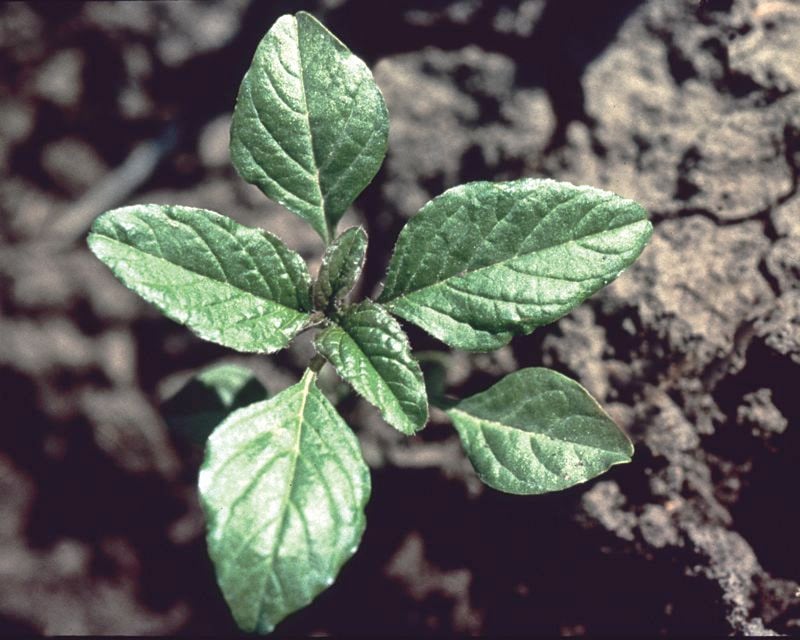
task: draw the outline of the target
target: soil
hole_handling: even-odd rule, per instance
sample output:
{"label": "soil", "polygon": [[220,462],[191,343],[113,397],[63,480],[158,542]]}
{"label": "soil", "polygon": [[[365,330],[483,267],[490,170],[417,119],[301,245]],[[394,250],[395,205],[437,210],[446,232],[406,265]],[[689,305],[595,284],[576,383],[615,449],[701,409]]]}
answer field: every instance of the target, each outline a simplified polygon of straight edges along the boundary
{"label": "soil", "polygon": [[548,177],[606,188],[643,203],[656,223],[652,244],[622,277],[565,318],[489,355],[454,352],[410,326],[414,348],[446,352],[449,392],[468,396],[521,366],[548,365],[581,381],[636,442],[634,462],[562,493],[531,497],[505,496],[479,484],[441,413],[412,440],[395,433],[363,402],[348,396],[338,407],[360,436],[374,484],[363,545],[329,591],[277,628],[277,634],[674,634],[800,634],[800,403],[797,388],[800,377],[800,3],[796,0],[504,0],[230,2],[4,3],[0,9],[0,383],[4,409],[0,439],[0,632],[57,634],[214,634],[235,632],[206,555],[195,487],[199,452],[168,433],[158,412],[165,390],[205,365],[222,360],[247,364],[274,394],[297,379],[310,350],[306,340],[271,358],[240,356],[199,340],[126,291],[85,248],[87,224],[103,210],[133,202],[179,203],[209,208],[273,230],[316,266],[322,249],[312,230],[236,177],[227,154],[228,121],[239,81],[261,36],[280,14],[302,8],[312,11],[373,68],[392,115],[388,161],[344,221],[365,224],[372,242],[359,296],[376,291],[398,231],[427,199],[465,180]]}

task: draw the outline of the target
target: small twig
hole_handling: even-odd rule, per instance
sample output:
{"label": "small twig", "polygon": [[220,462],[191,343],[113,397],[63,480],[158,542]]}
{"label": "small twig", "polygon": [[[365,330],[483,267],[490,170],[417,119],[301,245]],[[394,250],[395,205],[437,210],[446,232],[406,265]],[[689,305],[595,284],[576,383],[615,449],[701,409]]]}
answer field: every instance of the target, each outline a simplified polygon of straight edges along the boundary
{"label": "small twig", "polygon": [[55,240],[60,247],[72,244],[86,233],[94,219],[102,212],[120,204],[149,178],[164,156],[174,147],[177,140],[177,127],[171,124],[160,137],[138,144],[121,165],[104,176],[102,180],[92,188],[71,207],[59,213],[57,219],[42,231],[42,240]]}

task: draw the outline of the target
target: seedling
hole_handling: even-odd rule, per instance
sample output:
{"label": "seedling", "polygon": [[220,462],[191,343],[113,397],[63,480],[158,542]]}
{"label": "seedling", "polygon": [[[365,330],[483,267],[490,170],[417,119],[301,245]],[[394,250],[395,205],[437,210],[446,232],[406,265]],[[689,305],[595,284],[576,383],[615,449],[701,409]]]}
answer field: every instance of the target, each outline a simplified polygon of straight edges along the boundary
{"label": "seedling", "polygon": [[[359,226],[335,235],[339,219],[380,168],[387,148],[388,116],[383,98],[367,66],[310,14],[281,16],[261,41],[239,91],[231,127],[231,158],[240,175],[313,226],[327,247],[315,281],[303,260],[276,236],[207,210],[175,205],[135,205],[109,211],[96,219],[88,239],[90,248],[124,284],[202,338],[241,352],[273,353],[286,347],[299,332],[314,328],[316,353],[300,382],[272,397],[243,405],[234,398],[248,381],[240,369],[204,374],[198,385],[219,390],[202,412],[201,436],[211,429],[198,485],[207,521],[207,542],[220,587],[240,628],[265,633],[328,587],[358,546],[365,526],[364,509],[370,494],[370,476],[355,436],[317,385],[318,372],[327,361],[364,399],[376,406],[387,423],[410,437],[428,421],[428,402],[422,372],[397,317],[418,326],[452,348],[490,351],[561,317],[613,279],[639,256],[653,231],[645,210],[634,202],[598,189],[541,179],[469,183],[450,189],[427,203],[399,234],[379,298],[353,303],[346,298],[363,268],[368,236]],[[444,406],[479,477],[492,488],[514,494],[535,494],[560,490],[588,480],[633,456],[632,442],[577,382],[545,368],[527,368],[509,375],[487,390]],[[232,410],[220,423],[219,410]]]}

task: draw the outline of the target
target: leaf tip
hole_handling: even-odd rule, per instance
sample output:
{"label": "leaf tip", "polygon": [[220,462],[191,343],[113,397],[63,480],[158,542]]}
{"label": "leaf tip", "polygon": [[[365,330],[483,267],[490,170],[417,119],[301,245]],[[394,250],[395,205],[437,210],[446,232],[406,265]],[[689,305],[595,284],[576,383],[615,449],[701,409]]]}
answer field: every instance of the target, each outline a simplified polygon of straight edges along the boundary
{"label": "leaf tip", "polygon": [[[260,619],[256,624],[252,631],[260,635],[266,635],[270,634],[274,630],[275,626],[274,624],[264,619]],[[243,630],[248,631],[244,626],[240,625]]]}
{"label": "leaf tip", "polygon": [[635,448],[633,443],[629,436],[623,432],[626,440],[626,445],[624,454],[625,458],[616,464],[626,464],[632,462],[633,457],[635,453]]}

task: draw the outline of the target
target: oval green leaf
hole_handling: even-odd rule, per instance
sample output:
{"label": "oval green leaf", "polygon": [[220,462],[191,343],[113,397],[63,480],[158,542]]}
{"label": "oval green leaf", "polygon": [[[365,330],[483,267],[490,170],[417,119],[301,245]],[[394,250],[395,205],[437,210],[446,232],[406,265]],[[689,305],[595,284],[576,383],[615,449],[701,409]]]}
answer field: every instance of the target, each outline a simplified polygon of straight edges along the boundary
{"label": "oval green leaf", "polygon": [[362,271],[365,259],[368,240],[366,232],[360,227],[353,227],[345,231],[327,248],[323,257],[317,278],[312,289],[312,300],[316,309],[331,311],[352,288],[358,279]]}
{"label": "oval green leaf", "polygon": [[229,218],[207,210],[171,205],[137,205],[109,211],[96,219],[88,238],[89,247],[125,285],[156,306],[168,317],[187,326],[202,338],[242,352],[273,352],[286,347],[293,337],[307,323],[310,307],[310,277],[303,259],[283,244],[281,240],[265,231],[242,226]]}
{"label": "oval green leaf", "polygon": [[281,16],[263,38],[240,87],[231,127],[231,158],[240,175],[247,181],[256,185],[266,194],[309,222],[327,243],[346,209],[376,174],[385,156],[388,139],[388,115],[383,98],[368,67],[309,13]]}
{"label": "oval green leaf", "polygon": [[653,233],[646,211],[635,202],[598,189],[545,180],[525,179],[506,183],[474,182],[451,189],[426,204],[401,232],[388,268],[384,290],[379,299],[391,312],[415,324],[452,347],[470,350],[490,350],[507,343],[514,334],[525,334],[564,315],[617,276],[638,257]]}
{"label": "oval green leaf", "polygon": [[604,472],[612,465],[629,462],[633,453],[633,446],[628,438],[583,387],[575,381],[549,369],[541,368],[527,368],[509,375],[487,390],[462,401],[447,411],[457,430],[468,457],[484,483],[500,491],[515,494],[537,494],[561,490],[586,481]]}
{"label": "oval green leaf", "polygon": [[385,421],[406,435],[412,435],[425,426],[428,416],[427,398],[423,376],[419,365],[413,356],[405,333],[395,319],[379,306],[368,300],[347,309],[335,323],[318,334],[315,340],[316,350],[333,364],[341,377],[369,402],[379,409]]}
{"label": "oval green leaf", "polygon": [[178,435],[198,444],[204,444],[210,434],[220,424],[234,411],[259,401],[267,399],[269,395],[266,389],[248,368],[234,364],[222,364],[209,367],[194,375],[173,395],[162,404],[162,414],[169,428]]}
{"label": "oval green leaf", "polygon": [[207,544],[220,587],[238,625],[244,630],[267,633],[286,616],[310,603],[318,594],[331,585],[343,565],[356,550],[365,527],[364,509],[370,494],[370,473],[362,458],[357,439],[315,384],[316,375],[308,370],[301,381],[272,398],[235,412],[211,434],[198,482],[207,522]]}

